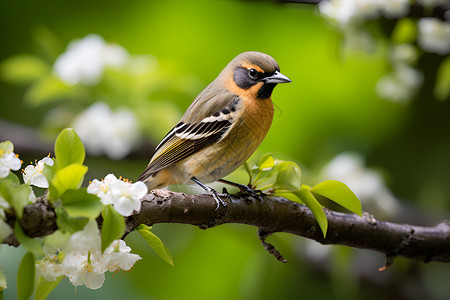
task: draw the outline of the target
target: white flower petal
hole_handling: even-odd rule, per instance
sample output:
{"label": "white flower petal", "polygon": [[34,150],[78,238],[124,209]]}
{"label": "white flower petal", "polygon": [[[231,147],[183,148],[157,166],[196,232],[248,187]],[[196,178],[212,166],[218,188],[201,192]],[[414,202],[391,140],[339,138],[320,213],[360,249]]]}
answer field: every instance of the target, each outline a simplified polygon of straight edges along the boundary
{"label": "white flower petal", "polygon": [[129,216],[132,214],[135,207],[135,204],[130,198],[122,196],[123,197],[118,198],[113,204],[116,211],[123,216]]}
{"label": "white flower petal", "polygon": [[36,173],[35,175],[30,178],[30,182],[28,182],[32,185],[34,185],[41,188],[48,188],[49,186],[48,182],[45,176],[41,173]]}
{"label": "white flower petal", "polygon": [[137,198],[138,199],[140,199],[145,196],[148,192],[148,188],[146,184],[140,181],[138,181],[133,184],[132,189],[133,196]]}

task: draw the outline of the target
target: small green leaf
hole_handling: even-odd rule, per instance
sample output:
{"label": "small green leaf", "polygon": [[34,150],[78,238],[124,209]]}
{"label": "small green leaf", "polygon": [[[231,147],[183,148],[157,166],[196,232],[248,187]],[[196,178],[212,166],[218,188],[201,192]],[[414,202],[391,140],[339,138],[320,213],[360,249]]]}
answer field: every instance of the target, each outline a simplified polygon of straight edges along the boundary
{"label": "small green leaf", "polygon": [[85,217],[90,219],[94,219],[98,217],[102,209],[103,205],[100,201],[100,199],[95,195],[88,193],[85,188],[76,190],[70,189],[64,192],[60,198],[66,211],[70,217],[74,218],[81,217]]}
{"label": "small green leaf", "polygon": [[16,183],[14,176],[9,176],[0,180],[0,194],[14,209],[18,218],[22,218],[23,212],[23,208],[27,205],[29,200],[29,196],[32,190],[28,184],[22,184],[20,185]]}
{"label": "small green leaf", "polygon": [[1,63],[0,68],[0,77],[6,81],[17,84],[27,84],[37,80],[46,74],[48,74],[50,70],[50,66],[37,56],[25,55],[17,55],[7,59]]}
{"label": "small green leaf", "polygon": [[102,215],[103,221],[101,231],[102,253],[113,241],[122,237],[125,231],[125,222],[124,217],[119,214],[111,205],[105,205],[102,211]]}
{"label": "small green leaf", "polygon": [[408,43],[412,43],[415,41],[416,37],[416,25],[414,21],[412,19],[408,18],[401,18],[403,19],[399,19],[394,29],[392,34],[392,38],[393,42],[399,44]]}
{"label": "small green leaf", "polygon": [[314,186],[311,190],[312,194],[317,194],[323,196],[347,209],[352,212],[362,217],[362,210],[361,203],[354,193],[343,183],[338,181],[332,180],[328,180]]}
{"label": "small green leaf", "polygon": [[55,211],[57,216],[56,222],[59,229],[65,232],[73,233],[77,231],[83,230],[83,229],[89,220],[88,218],[78,217],[79,218],[74,218],[70,217],[66,210],[61,206],[60,207],[59,205],[55,207]]}
{"label": "small green leaf", "polygon": [[72,128],[66,128],[59,134],[56,140],[55,145],[55,154],[57,161],[58,168],[63,168],[69,165],[74,164],[83,164],[85,157],[85,149],[80,138]]}
{"label": "small green leaf", "polygon": [[51,75],[47,75],[40,78],[31,85],[26,92],[24,97],[28,104],[35,106],[37,106],[49,103],[65,98],[70,97],[73,92],[73,87],[68,86],[63,83],[58,79]]}
{"label": "small green leaf", "polygon": [[52,182],[57,169],[57,167],[55,163],[55,159],[51,159],[54,161],[54,165],[53,166],[47,165],[49,164],[44,164],[44,169],[42,170],[42,174],[44,175],[48,182]]}
{"label": "small green leaf", "polygon": [[301,187],[301,171],[297,164],[293,162],[288,161],[284,161],[279,164],[276,167],[277,174],[275,182],[273,188],[286,191],[298,191]]}
{"label": "small green leaf", "polygon": [[27,252],[24,256],[20,264],[17,275],[17,296],[19,300],[26,300],[30,298],[33,293],[34,289],[35,271],[35,260],[33,252]]}
{"label": "small green leaf", "polygon": [[7,288],[7,284],[6,277],[1,267],[0,268],[0,292],[1,292],[5,289]]}
{"label": "small green leaf", "polygon": [[315,217],[318,224],[322,231],[324,238],[326,237],[327,230],[328,224],[327,220],[326,215],[318,201],[307,187],[302,187],[302,189],[294,193],[302,200],[302,201],[311,211]]}
{"label": "small green leaf", "polygon": [[265,153],[261,158],[259,164],[259,169],[261,170],[265,170],[269,169],[273,167],[275,163],[274,159],[271,153]]}
{"label": "small green leaf", "polygon": [[275,196],[277,196],[282,197],[287,199],[301,204],[306,204],[294,193],[296,192],[288,192],[276,191],[272,194]]}
{"label": "small green leaf", "polygon": [[9,236],[12,232],[12,230],[10,226],[4,221],[0,218],[0,244],[2,243],[5,238]]}
{"label": "small green leaf", "polygon": [[45,300],[51,292],[53,290],[57,287],[60,282],[64,277],[65,276],[61,275],[56,280],[51,282],[46,280],[41,276],[38,281],[36,290],[34,295],[34,299],[37,300]]}
{"label": "small green leaf", "polygon": [[136,229],[139,233],[155,252],[166,262],[173,266],[174,265],[172,256],[169,251],[168,249],[158,237],[150,231],[151,227],[149,227],[143,224],[140,224]]}
{"label": "small green leaf", "polygon": [[434,94],[437,99],[442,101],[446,100],[450,98],[450,57],[448,57],[443,61],[442,61],[437,72],[436,81],[436,83],[434,89]]}
{"label": "small green leaf", "polygon": [[20,185],[20,181],[19,179],[14,173],[10,172],[7,177],[5,177],[6,180],[10,180],[13,185]]}
{"label": "small green leaf", "polygon": [[59,229],[57,230],[51,234],[44,237],[44,249],[45,253],[49,253],[55,249],[62,249],[64,245],[70,237],[72,235],[68,232],[64,232],[63,230]]}
{"label": "small green leaf", "polygon": [[18,220],[16,220],[14,227],[14,233],[16,237],[22,246],[28,251],[30,251],[37,254],[43,254],[43,251],[41,243],[37,239],[29,237],[25,234]]}
{"label": "small green leaf", "polygon": [[70,189],[76,189],[80,188],[84,178],[84,176],[88,169],[86,166],[79,164],[71,164],[57,171],[52,180],[50,192],[52,197],[57,198],[63,194],[66,191]]}

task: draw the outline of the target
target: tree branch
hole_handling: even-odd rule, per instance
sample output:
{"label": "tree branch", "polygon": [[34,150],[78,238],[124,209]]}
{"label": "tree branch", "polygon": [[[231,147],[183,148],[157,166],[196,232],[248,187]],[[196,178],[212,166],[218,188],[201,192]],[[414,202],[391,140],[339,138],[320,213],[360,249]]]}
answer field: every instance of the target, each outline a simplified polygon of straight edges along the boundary
{"label": "tree branch", "polygon": [[[370,249],[387,254],[387,266],[391,263],[394,257],[401,256],[420,261],[427,262],[431,261],[450,262],[450,222],[445,221],[431,227],[418,226],[379,221],[369,214],[365,213],[362,218],[356,215],[342,213],[326,210],[326,215],[329,223],[327,235],[325,239],[312,213],[307,207],[280,197],[265,197],[261,200],[238,195],[231,195],[226,201],[229,206],[216,209],[216,202],[208,195],[192,195],[161,190],[155,190],[145,196],[142,202],[142,207],[139,213],[126,218],[126,235],[131,232],[140,224],[153,225],[159,223],[178,223],[195,225],[202,229],[206,229],[226,223],[234,223],[245,224],[258,227],[260,237],[265,247],[280,260],[284,260],[279,252],[263,240],[267,235],[277,232],[285,232],[309,238],[323,244],[336,244],[359,248]],[[27,234],[32,237],[41,237],[49,234],[57,229],[55,213],[48,203],[42,201],[25,208],[21,224]],[[18,242],[12,234],[3,241],[3,243],[17,246]],[[13,216],[8,216],[8,224],[14,224]]]}

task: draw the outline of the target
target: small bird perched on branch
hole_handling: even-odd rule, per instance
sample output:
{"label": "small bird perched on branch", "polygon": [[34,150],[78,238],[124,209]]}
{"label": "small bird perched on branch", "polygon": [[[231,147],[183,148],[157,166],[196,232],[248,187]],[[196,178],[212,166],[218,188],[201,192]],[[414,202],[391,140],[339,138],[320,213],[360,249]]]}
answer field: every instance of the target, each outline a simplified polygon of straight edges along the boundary
{"label": "small bird perched on branch", "polygon": [[207,86],[195,99],[186,111],[180,121],[160,142],[146,169],[137,179],[146,183],[149,189],[161,188],[169,185],[185,183],[190,180],[196,183],[213,196],[219,206],[226,205],[215,190],[205,184],[210,182],[217,181],[236,186],[248,191],[247,186],[227,181],[222,179],[240,166],[251,156],[267,134],[272,122],[274,111],[271,95],[274,88],[277,84],[291,82],[289,78],[282,74],[276,61],[269,55],[258,52],[244,52],[233,59],[212,83]]}

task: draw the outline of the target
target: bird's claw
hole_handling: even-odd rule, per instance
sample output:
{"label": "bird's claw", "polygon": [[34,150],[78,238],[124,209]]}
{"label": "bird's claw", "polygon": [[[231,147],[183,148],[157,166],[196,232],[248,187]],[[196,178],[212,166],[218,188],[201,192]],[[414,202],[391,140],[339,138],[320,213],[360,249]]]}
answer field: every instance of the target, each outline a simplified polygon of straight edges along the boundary
{"label": "bird's claw", "polygon": [[249,187],[245,185],[242,185],[241,192],[241,193],[246,194],[256,199],[263,200],[263,197],[264,193],[260,190],[254,190]]}
{"label": "bird's claw", "polygon": [[[219,209],[220,206],[222,203],[223,207],[227,207],[227,204],[221,199],[219,194],[214,190],[212,189],[210,192],[212,197],[213,197],[217,204],[217,206],[215,210]],[[224,196],[229,198],[231,201],[231,199],[228,194],[224,194]]]}

